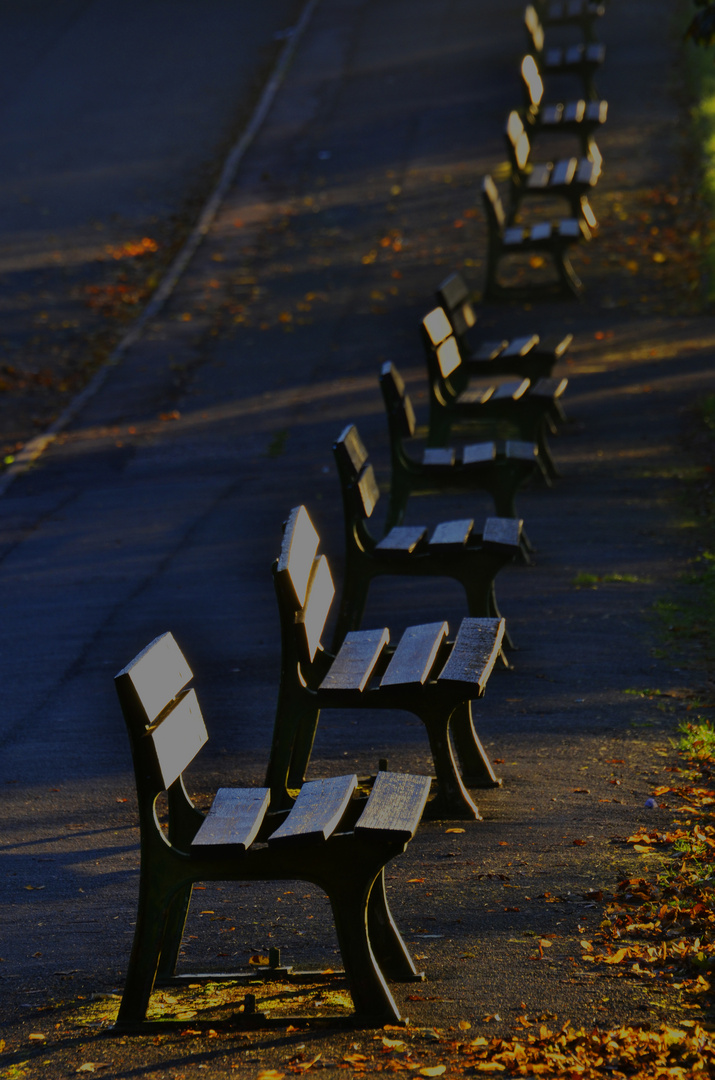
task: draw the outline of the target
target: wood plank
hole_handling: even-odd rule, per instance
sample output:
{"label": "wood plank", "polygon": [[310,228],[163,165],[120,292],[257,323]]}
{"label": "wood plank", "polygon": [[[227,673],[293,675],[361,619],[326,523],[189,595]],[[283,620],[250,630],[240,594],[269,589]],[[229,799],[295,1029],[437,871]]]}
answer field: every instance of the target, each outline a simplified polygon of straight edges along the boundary
{"label": "wood plank", "polygon": [[276,573],[285,575],[289,580],[294,592],[297,605],[302,608],[305,604],[309,580],[313,570],[313,565],[319,542],[319,537],[304,506],[298,506],[291,510],[285,528]]}
{"label": "wood plank", "polygon": [[494,443],[483,442],[485,443],[470,444],[463,447],[461,456],[462,464],[466,466],[481,464],[496,459],[496,447]]}
{"label": "wood plank", "polygon": [[396,526],[376,545],[376,549],[384,553],[402,554],[414,552],[423,542],[427,533],[427,527],[419,526]]}
{"label": "wood plank", "polygon": [[209,854],[211,849],[225,845],[245,852],[255,839],[269,806],[270,796],[270,788],[220,788],[216,793],[213,803],[191,846],[194,851]]}
{"label": "wood plank", "polygon": [[452,334],[452,326],[445,312],[442,307],[436,307],[425,316],[422,321],[425,330],[430,340],[434,346],[438,345]]}
{"label": "wood plank", "polygon": [[606,100],[589,102],[586,108],[586,116],[589,121],[593,123],[605,123],[607,116],[608,104]]}
{"label": "wood plank", "polygon": [[584,45],[578,44],[567,47],[563,52],[563,63],[570,66],[573,66],[582,64],[585,58]]}
{"label": "wood plank", "polygon": [[438,466],[453,467],[456,461],[456,450],[453,448],[427,448],[423,450],[422,459],[422,464],[430,466]]}
{"label": "wood plank", "polygon": [[473,529],[474,519],[459,519],[440,523],[435,529],[429,542],[429,549],[439,552],[453,550],[460,550],[465,547]]}
{"label": "wood plank", "polygon": [[495,391],[495,387],[489,386],[470,389],[465,390],[458,396],[457,400],[459,404],[472,405],[482,405],[493,398]]}
{"label": "wood plank", "polygon": [[438,296],[441,300],[446,308],[450,310],[455,309],[460,305],[469,301],[470,297],[470,290],[465,280],[461,274],[455,272],[448,276],[440,285],[437,291]]}
{"label": "wood plank", "polygon": [[304,783],[288,816],[281,826],[268,838],[268,847],[274,847],[290,844],[302,844],[324,842],[338,827],[357,785],[357,776],[349,775],[315,780]]}
{"label": "wood plank", "polygon": [[194,689],[186,692],[172,709],[146,736],[153,746],[159,773],[164,789],[168,788],[181,774],[208,740],[208,735]]}
{"label": "wood plank", "polygon": [[138,703],[146,715],[146,725],[152,724],[163,710],[180,692],[192,678],[191,670],[171,633],[166,633],[156,638],[116,675],[115,681],[122,704],[128,708],[135,708]]}
{"label": "wood plank", "polygon": [[551,177],[551,184],[554,186],[571,184],[575,175],[578,165],[578,159],[574,157],[566,159],[560,159],[554,166]]}
{"label": "wood plank", "polygon": [[430,777],[381,771],[377,773],[368,801],[354,828],[355,834],[406,842],[413,836],[419,824],[432,782]]}
{"label": "wood plank", "polygon": [[516,518],[488,517],[482,535],[482,543],[504,547],[519,548],[521,532],[523,521]]}
{"label": "wood plank", "polygon": [[537,333],[525,336],[517,337],[512,340],[504,351],[503,358],[521,357],[525,356],[537,346],[539,342],[539,337]]}
{"label": "wood plank", "polygon": [[580,99],[575,101],[569,102],[565,105],[564,112],[564,121],[570,123],[581,123],[586,113],[586,103],[584,99]]}
{"label": "wood plank", "polygon": [[530,238],[534,241],[545,241],[551,238],[552,230],[552,225],[548,222],[540,222],[533,226],[530,231]]}
{"label": "wood plank", "polygon": [[523,243],[526,235],[526,230],[521,227],[515,226],[504,229],[503,238],[503,243],[507,246],[517,246]]}
{"label": "wood plank", "polygon": [[438,678],[438,683],[460,683],[482,693],[498,655],[504,631],[504,620],[493,618],[464,618],[462,622],[449,657]]}
{"label": "wood plank", "polygon": [[359,497],[361,502],[364,515],[368,518],[372,515],[380,497],[379,487],[376,478],[373,466],[370,463],[363,471],[359,478],[356,485]]}
{"label": "wood plank", "polygon": [[532,388],[530,396],[556,400],[562,396],[568,385],[568,379],[565,377],[561,379],[555,378],[544,378],[537,380]]}
{"label": "wood plank", "polygon": [[362,692],[369,682],[373,671],[382,653],[389,642],[390,635],[387,628],[364,631],[352,631],[347,634],[329,671],[320,686],[320,690],[327,691],[357,690]]}
{"label": "wood plank", "polygon": [[547,187],[550,183],[552,168],[552,163],[546,162],[534,166],[528,177],[527,186],[531,189],[541,189]]}
{"label": "wood plank", "polygon": [[558,230],[560,236],[566,238],[568,237],[579,238],[584,235],[580,222],[577,219],[571,218],[560,220]]}
{"label": "wood plank", "polygon": [[304,646],[307,652],[308,658],[312,663],[319,646],[321,637],[335,592],[334,585],[326,557],[322,555],[313,562],[313,571],[308,585],[306,601],[296,620],[298,625],[302,627],[304,635]]}
{"label": "wood plank", "polygon": [[449,631],[447,622],[417,625],[406,629],[380,682],[380,687],[393,686],[416,686],[423,685],[431,673],[438,652]]}
{"label": "wood plank", "polygon": [[333,447],[334,453],[341,453],[350,466],[354,476],[358,476],[368,459],[368,453],[354,424],[346,426]]}
{"label": "wood plank", "polygon": [[605,46],[601,43],[589,43],[585,49],[585,57],[588,62],[592,64],[602,64],[605,59]]}
{"label": "wood plank", "polygon": [[452,335],[440,344],[436,350],[436,355],[443,378],[448,378],[450,374],[460,367],[462,361],[457,342],[454,336]]}
{"label": "wood plank", "polygon": [[508,381],[500,384],[496,387],[490,400],[495,401],[514,400],[518,400],[525,395],[531,385],[529,378],[525,378],[519,381]]}
{"label": "wood plank", "polygon": [[557,333],[555,334],[550,334],[540,340],[538,348],[538,353],[550,353],[557,359],[561,358],[566,352],[573,340],[573,334],[568,334],[564,335]]}
{"label": "wood plank", "polygon": [[521,440],[507,440],[504,445],[504,452],[506,457],[517,460],[535,460],[538,455],[538,449],[535,444]]}
{"label": "wood plank", "polygon": [[599,178],[601,170],[600,163],[584,158],[579,163],[576,177],[578,182],[585,185],[594,186],[597,182]]}
{"label": "wood plank", "polygon": [[550,126],[559,124],[564,117],[564,107],[562,103],[554,103],[556,104],[544,106],[540,111],[541,124],[544,126]]}
{"label": "wood plank", "polygon": [[489,341],[482,343],[469,359],[473,361],[491,361],[500,355],[509,343],[506,339],[499,341]]}

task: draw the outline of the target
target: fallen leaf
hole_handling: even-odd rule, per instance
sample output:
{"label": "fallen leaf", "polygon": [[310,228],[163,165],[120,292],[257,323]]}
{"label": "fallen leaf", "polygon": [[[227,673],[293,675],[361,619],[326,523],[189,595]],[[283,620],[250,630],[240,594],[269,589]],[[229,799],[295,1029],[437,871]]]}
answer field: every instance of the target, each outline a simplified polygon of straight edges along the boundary
{"label": "fallen leaf", "polygon": [[31,1033],[28,1037],[30,1041],[42,1042],[46,1041],[46,1036],[41,1033]]}
{"label": "fallen leaf", "polygon": [[452,827],[454,828],[449,828],[445,830],[446,833],[457,834],[464,833],[466,829],[458,827]]}
{"label": "fallen leaf", "polygon": [[425,879],[423,878],[415,878],[411,879],[408,879],[407,883],[424,883]]}
{"label": "fallen leaf", "polygon": [[94,1062],[85,1062],[75,1071],[78,1073],[93,1073],[99,1070],[109,1067],[110,1063]]}
{"label": "fallen leaf", "polygon": [[463,1031],[469,1030],[472,1027],[471,1022],[464,1020],[460,1020],[458,1024],[459,1029]]}
{"label": "fallen leaf", "polygon": [[437,1065],[435,1066],[428,1066],[419,1070],[419,1075],[430,1077],[443,1075],[446,1071],[446,1065]]}

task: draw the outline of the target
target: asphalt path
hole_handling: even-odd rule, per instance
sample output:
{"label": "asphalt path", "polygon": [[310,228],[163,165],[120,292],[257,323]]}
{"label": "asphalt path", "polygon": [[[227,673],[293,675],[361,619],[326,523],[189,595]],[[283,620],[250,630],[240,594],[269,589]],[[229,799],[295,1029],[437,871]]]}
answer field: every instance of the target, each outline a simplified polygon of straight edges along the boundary
{"label": "asphalt path", "polygon": [[[119,988],[131,938],[138,860],[135,806],[126,739],[111,676],[156,635],[171,628],[192,663],[212,739],[192,784],[203,795],[220,783],[259,783],[265,770],[280,663],[278,626],[270,570],[287,512],[301,500],[309,506],[340,577],[341,515],[329,447],[345,422],[356,420],[385,480],[387,449],[375,372],[383,358],[404,367],[423,418],[425,397],[417,324],[439,279],[456,264],[480,278],[482,231],[473,213],[479,176],[502,161],[501,129],[517,92],[515,65],[522,47],[519,3],[337,0],[320,5],[278,100],[206,242],[167,308],[67,431],[0,501],[0,655],[3,695],[1,759],[5,831],[1,991],[12,1005],[34,1007],[62,995]],[[659,774],[655,751],[666,748],[672,721],[632,691],[649,686],[677,689],[688,677],[654,651],[650,608],[693,552],[676,510],[678,474],[687,467],[678,445],[679,411],[713,388],[711,320],[641,317],[595,290],[582,305],[486,311],[490,327],[575,331],[567,406],[572,421],[556,451],[564,476],[552,491],[527,491],[519,508],[540,551],[536,568],[512,567],[500,577],[500,601],[519,646],[513,673],[496,673],[478,710],[478,729],[505,777],[503,790],[476,794],[485,821],[446,837],[447,823],[426,824],[389,880],[398,922],[429,972],[430,990],[409,1009],[424,1025],[499,1013],[506,1028],[525,1007],[603,1024],[660,1015],[641,983],[614,982],[606,999],[572,964],[579,934],[601,916],[582,894],[636,867],[637,857],[612,840],[662,815],[643,806]],[[603,78],[617,118],[601,149],[616,163],[609,185],[668,178],[670,163],[656,138],[677,128],[677,113],[661,75],[672,54],[665,23],[643,17],[652,5],[626,0],[608,15],[611,72]],[[193,917],[186,961],[227,952],[233,965],[274,943],[284,945],[289,963],[336,961],[325,904],[307,890],[277,905],[275,888],[201,894],[209,916],[225,901],[237,933],[223,938],[218,918]],[[321,721],[313,771],[371,770],[384,755],[395,768],[422,771],[431,765],[422,726],[405,713],[371,718],[327,715]],[[367,621],[399,627],[440,614],[456,626],[463,610],[456,586],[387,586],[371,598]],[[437,510],[415,506],[411,519],[484,515],[488,507],[449,499]],[[580,571],[624,579],[593,591],[573,585]],[[533,932],[555,934],[549,959],[535,964]]]}

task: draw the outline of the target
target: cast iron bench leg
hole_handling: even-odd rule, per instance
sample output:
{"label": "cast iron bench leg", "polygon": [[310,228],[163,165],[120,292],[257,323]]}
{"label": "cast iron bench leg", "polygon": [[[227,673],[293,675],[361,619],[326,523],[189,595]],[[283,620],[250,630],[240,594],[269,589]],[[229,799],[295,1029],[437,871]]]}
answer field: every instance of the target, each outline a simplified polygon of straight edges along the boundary
{"label": "cast iron bench leg", "polygon": [[464,780],[470,787],[489,788],[501,786],[502,781],[496,777],[488,757],[474,728],[471,702],[466,702],[459,705],[452,714],[451,721],[452,737],[462,769]]}
{"label": "cast iron bench leg", "polygon": [[374,950],[380,960],[380,966],[386,976],[397,981],[424,981],[424,973],[418,972],[410,954],[394,922],[387,902],[383,869],[373,885],[368,903],[368,933]]}
{"label": "cast iron bench leg", "polygon": [[449,732],[451,716],[443,708],[422,708],[419,715],[425,725],[432,753],[438,785],[437,794],[426,810],[429,817],[445,816],[462,819],[481,820],[478,809],[462,782],[452,748]]}

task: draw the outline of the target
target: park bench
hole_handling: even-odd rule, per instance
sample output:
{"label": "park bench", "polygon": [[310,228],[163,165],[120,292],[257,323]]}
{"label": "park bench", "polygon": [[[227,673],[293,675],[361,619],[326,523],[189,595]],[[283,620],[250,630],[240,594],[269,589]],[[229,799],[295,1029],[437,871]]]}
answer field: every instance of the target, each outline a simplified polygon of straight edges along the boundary
{"label": "park bench", "polygon": [[[355,425],[347,425],[333,446],[341,487],[345,530],[345,556],[344,581],[333,643],[333,652],[339,647],[349,631],[359,629],[372,579],[383,575],[451,577],[459,581],[465,591],[469,616],[501,618],[495,596],[495,576],[501,568],[514,560],[520,553],[521,521],[511,518],[488,517],[481,533],[475,532],[473,518],[439,523],[428,538],[428,528],[421,526],[395,526],[381,539],[374,538],[368,524],[379,502],[380,494],[373,466]],[[505,629],[504,645],[512,646]]]}
{"label": "park bench", "polygon": [[477,318],[471,289],[461,274],[454,272],[442,282],[436,292],[437,301],[446,314],[459,347],[462,360],[471,375],[488,376],[511,374],[533,379],[537,379],[551,376],[555,364],[563,358],[573,339],[573,334],[551,334],[543,337],[533,333],[511,339],[493,339],[484,341],[477,337]]}
{"label": "park bench", "polygon": [[580,79],[584,95],[591,100],[596,100],[598,96],[594,80],[595,74],[605,59],[605,46],[597,42],[585,42],[571,45],[555,47],[546,47],[543,26],[534,5],[530,4],[525,8],[524,19],[527,35],[528,49],[534,57],[541,75],[573,75]]}
{"label": "park bench", "polygon": [[[537,476],[550,483],[536,444],[517,440],[488,441],[456,447],[424,448],[419,458],[409,455],[403,442],[416,436],[416,420],[414,410],[401,375],[390,362],[385,362],[381,368],[380,384],[387,415],[391,454],[391,483],[385,531],[403,523],[408,500],[412,494],[436,494],[458,491],[468,493],[483,491],[491,495],[496,515],[501,518],[517,518],[515,500],[518,489]],[[521,550],[523,561],[529,562],[529,554],[533,549],[522,527]]]}
{"label": "park bench", "polygon": [[597,21],[605,15],[605,5],[594,0],[532,0],[543,27],[576,27],[581,30],[585,41],[592,41],[596,39],[595,29]]}
{"label": "park bench", "polygon": [[[281,622],[282,652],[280,689],[266,784],[271,788],[271,805],[283,808],[303,785],[321,708],[406,710],[419,717],[425,726],[435,766],[437,793],[426,809],[430,816],[479,819],[478,811],[464,784],[492,788],[500,784],[473,728],[471,700],[481,697],[501,647],[504,621],[496,618],[464,618],[455,639],[450,641],[448,623],[440,622],[408,627],[395,647],[386,628],[349,632],[335,655],[325,650],[320,643],[335,592],[326,555],[317,556],[319,538],[303,505],[294,509],[286,523],[279,557],[272,569]],[[464,772],[464,782],[456,763],[452,739]]]}
{"label": "park bench", "polygon": [[[591,232],[583,218],[562,218],[554,222],[546,221],[530,226],[507,226],[506,215],[494,181],[488,174],[483,180],[482,193],[488,229],[488,242],[486,276],[484,294],[485,300],[531,299],[552,294],[556,290],[564,295],[578,297],[584,289],[569,259],[569,249],[580,241],[591,239]],[[549,256],[556,273],[556,281],[517,281],[511,285],[499,280],[499,268],[503,259],[512,256],[529,257],[535,255]]]}
{"label": "park bench", "polygon": [[583,99],[552,103],[544,103],[544,85],[533,56],[527,54],[523,59],[520,67],[525,100],[522,117],[533,139],[540,133],[570,134],[578,138],[583,155],[601,163],[602,159],[594,135],[607,120],[608,103],[604,100],[587,101]]}
{"label": "park bench", "polygon": [[460,421],[478,425],[482,432],[536,443],[545,469],[552,478],[558,475],[548,444],[547,431],[555,433],[557,425],[566,420],[559,402],[569,382],[566,378],[540,378],[532,384],[528,378],[490,386],[472,384],[470,380],[471,369],[463,360],[449,320],[441,307],[436,307],[423,319],[421,329],[427,360],[430,410],[428,446],[444,446],[451,434],[453,424]]}
{"label": "park bench", "polygon": [[596,229],[597,222],[587,195],[597,184],[601,171],[601,162],[588,157],[570,157],[538,163],[532,161],[530,140],[519,113],[514,109],[508,116],[505,132],[505,139],[510,169],[510,198],[507,224],[512,225],[524,199],[530,196],[560,198],[568,202],[573,218],[583,216],[590,229]]}
{"label": "park bench", "polygon": [[[143,1026],[154,984],[190,983],[207,975],[176,975],[175,969],[194,882],[201,881],[254,881],[299,880],[313,883],[326,891],[333,910],[337,935],[357,1022],[377,1026],[401,1020],[384,976],[406,980],[421,979],[392,920],[385,896],[383,870],[387,862],[406,848],[418,825],[431,785],[428,777],[379,772],[368,800],[355,798],[357,777],[343,776],[305,783],[289,813],[270,813],[268,788],[220,788],[205,816],[192,804],[181,776],[208,738],[194,689],[186,689],[193,675],[171,633],[156,639],[116,676],[116,686],[129,733],[136,778],[141,840],[141,868],[137,919],[126,983],[115,1027],[118,1032]],[[168,829],[164,832],[157,817],[156,802],[163,792],[167,795]],[[213,977],[240,980],[240,973]],[[281,969],[289,978],[292,969]]]}

